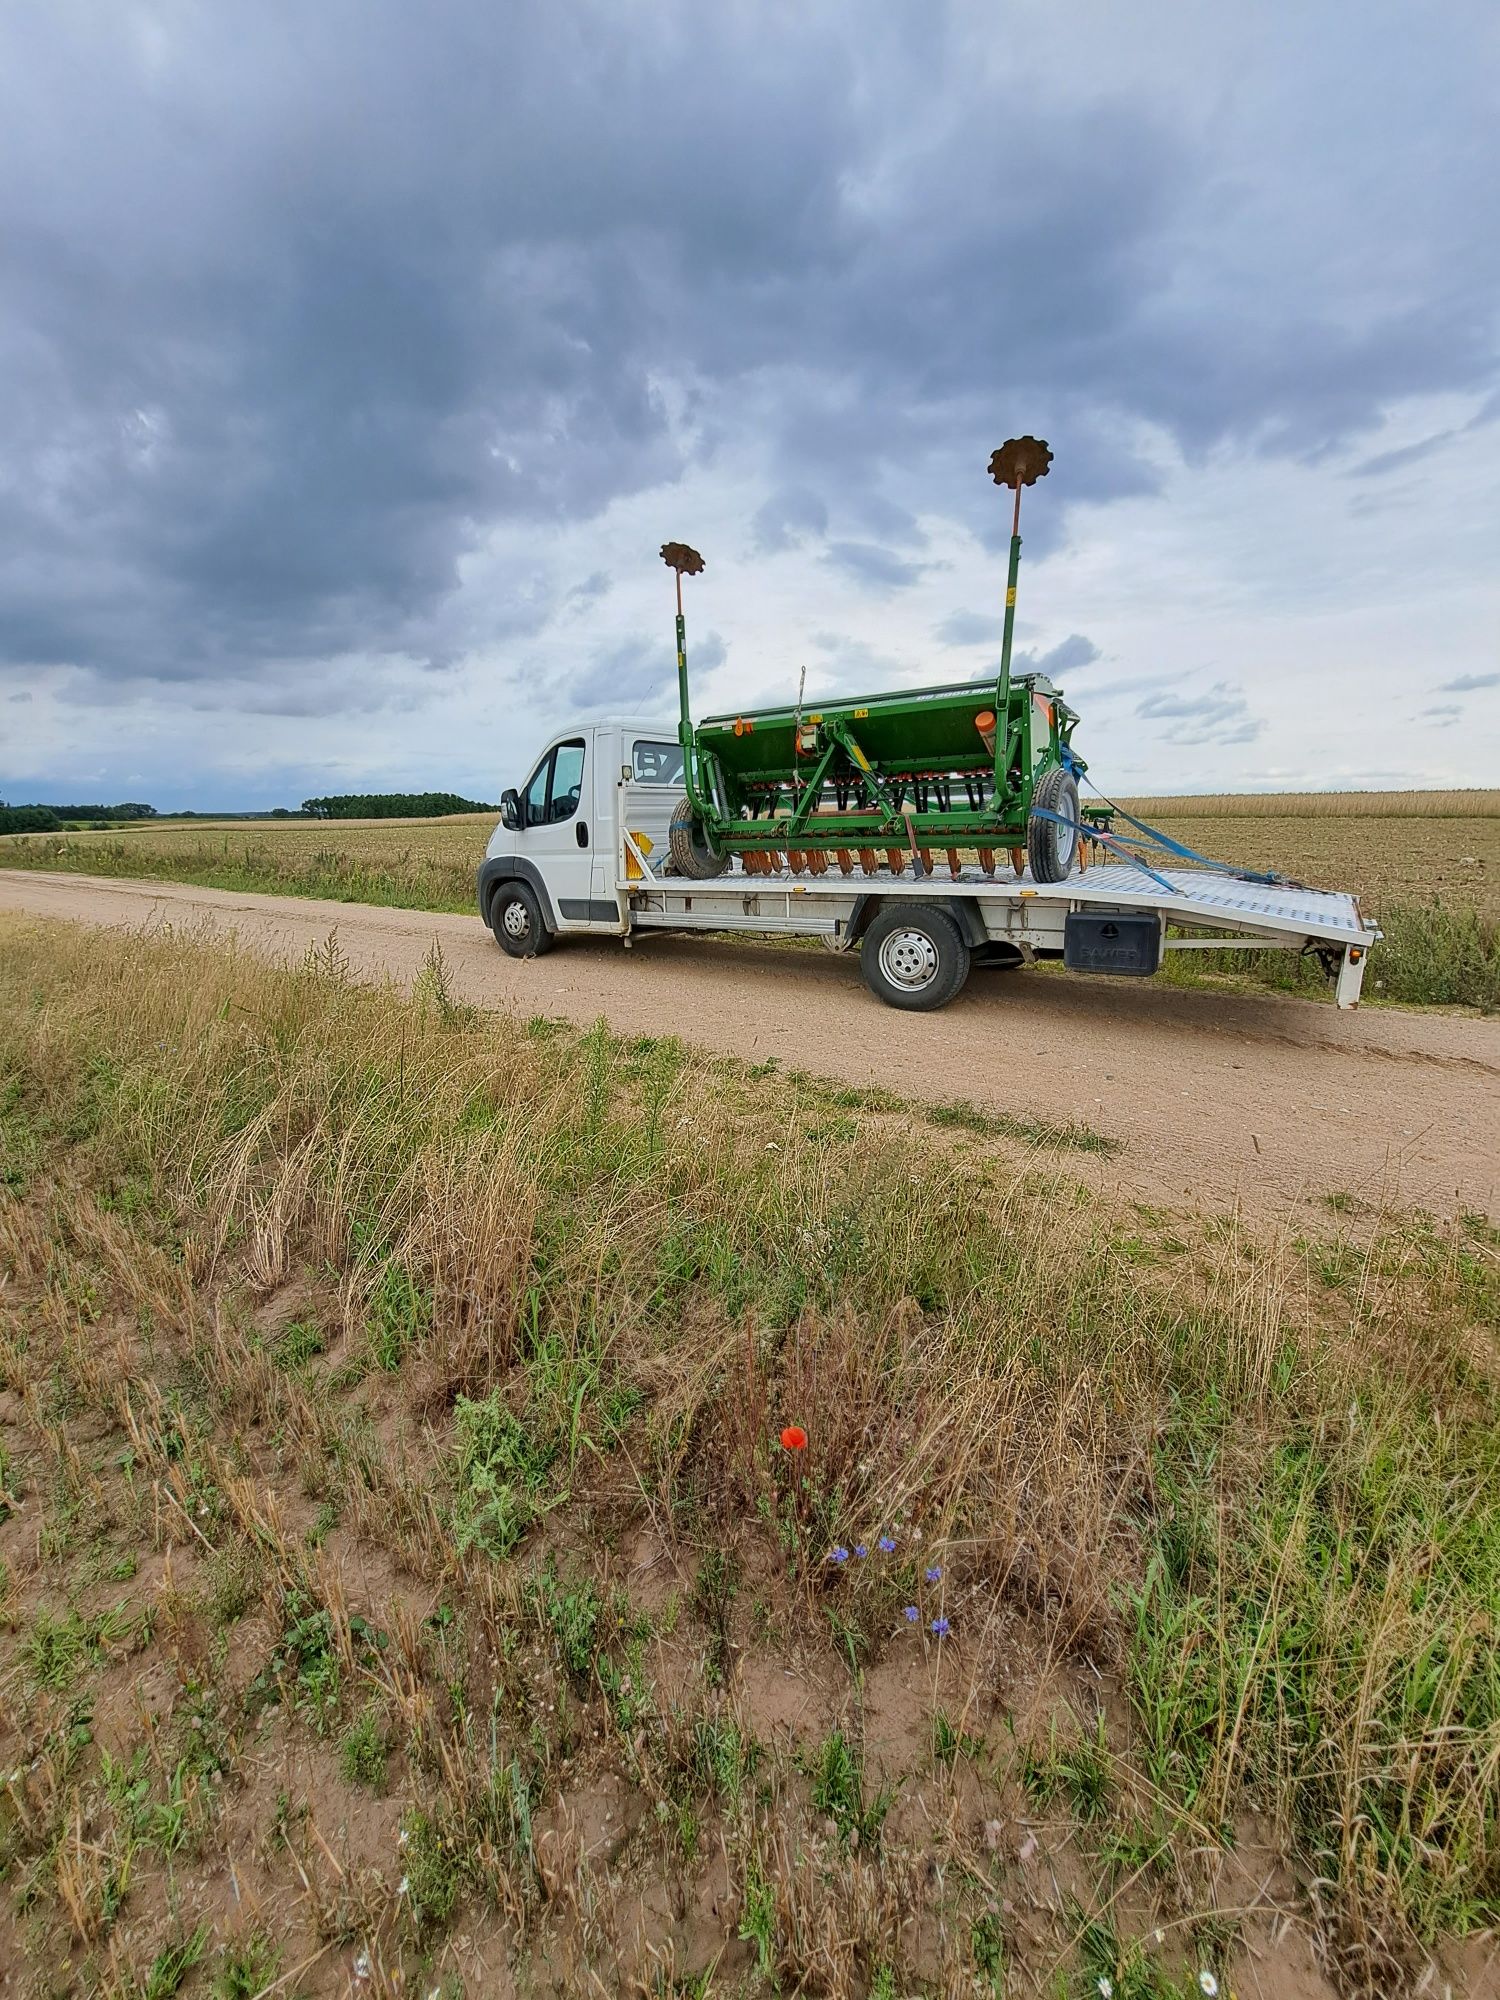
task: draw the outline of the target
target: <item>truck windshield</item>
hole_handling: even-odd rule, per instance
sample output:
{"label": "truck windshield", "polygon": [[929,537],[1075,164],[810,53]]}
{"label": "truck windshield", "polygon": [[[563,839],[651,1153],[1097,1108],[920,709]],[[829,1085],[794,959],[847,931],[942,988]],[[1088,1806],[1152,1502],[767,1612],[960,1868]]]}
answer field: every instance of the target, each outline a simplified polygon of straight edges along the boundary
{"label": "truck windshield", "polygon": [[633,774],[636,781],[647,784],[666,786],[680,786],[682,782],[683,758],[681,745],[668,741],[641,739],[633,744]]}

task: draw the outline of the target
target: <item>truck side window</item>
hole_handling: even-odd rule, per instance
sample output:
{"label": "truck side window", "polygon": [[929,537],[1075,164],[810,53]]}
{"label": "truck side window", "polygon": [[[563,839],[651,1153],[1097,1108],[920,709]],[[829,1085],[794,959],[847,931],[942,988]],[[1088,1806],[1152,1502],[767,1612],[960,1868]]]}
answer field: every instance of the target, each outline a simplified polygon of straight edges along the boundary
{"label": "truck side window", "polygon": [[576,815],[580,801],[585,752],[584,741],[577,739],[554,746],[542,759],[522,795],[522,825],[527,828],[563,822]]}
{"label": "truck side window", "polygon": [[549,751],[538,766],[523,795],[522,826],[527,827],[541,825],[546,821],[548,795],[555,752]]}
{"label": "truck side window", "polygon": [[677,787],[682,784],[683,754],[680,745],[669,741],[638,739],[633,743],[633,775],[636,781],[647,784]]}
{"label": "truck side window", "polygon": [[554,767],[548,811],[549,823],[565,821],[576,814],[580,801],[585,750],[582,740],[559,744],[554,754]]}

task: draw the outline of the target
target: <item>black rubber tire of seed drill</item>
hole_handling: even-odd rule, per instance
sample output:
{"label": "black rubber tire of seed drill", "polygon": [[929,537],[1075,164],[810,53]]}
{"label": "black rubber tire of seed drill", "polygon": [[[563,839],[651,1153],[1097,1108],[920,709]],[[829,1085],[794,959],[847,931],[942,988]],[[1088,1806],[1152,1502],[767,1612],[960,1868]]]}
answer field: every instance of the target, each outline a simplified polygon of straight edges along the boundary
{"label": "black rubber tire of seed drill", "polygon": [[1056,883],[1065,880],[1076,864],[1082,834],[1072,833],[1065,862],[1060,851],[1067,831],[1054,820],[1039,817],[1034,809],[1055,813],[1077,825],[1080,819],[1080,804],[1077,782],[1064,767],[1054,766],[1037,782],[1033,795],[1033,811],[1027,825],[1027,854],[1032,878],[1039,883]]}
{"label": "black rubber tire of seed drill", "polygon": [[724,873],[729,864],[728,854],[716,854],[709,845],[689,799],[684,795],[674,808],[669,827],[669,848],[675,872],[679,875],[698,880],[711,880]]}

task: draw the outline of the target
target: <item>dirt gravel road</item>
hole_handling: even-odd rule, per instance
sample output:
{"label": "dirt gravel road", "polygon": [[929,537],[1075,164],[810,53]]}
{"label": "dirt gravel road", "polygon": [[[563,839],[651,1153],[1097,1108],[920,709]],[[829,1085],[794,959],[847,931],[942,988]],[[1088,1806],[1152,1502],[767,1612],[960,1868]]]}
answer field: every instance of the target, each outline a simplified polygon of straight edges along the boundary
{"label": "dirt gravel road", "polygon": [[343,953],[361,976],[411,982],[436,938],[462,997],[484,1005],[589,1022],[601,1016],[622,1033],[674,1033],[699,1045],[936,1101],[959,1099],[1025,1116],[1080,1121],[1122,1143],[1121,1153],[1088,1168],[1091,1177],[1144,1200],[1219,1206],[1238,1197],[1257,1209],[1279,1208],[1326,1192],[1494,1214],[1500,1174],[1500,1022],[1384,1009],[1349,1013],[1275,994],[1233,995],[1142,982],[977,972],[960,998],[938,1015],[900,1015],[867,994],[854,960],[742,943],[658,936],[625,951],[616,940],[575,940],[534,961],[507,960],[476,918],[140,882],[0,871],[0,908],[117,927],[211,925],[268,954],[296,959],[336,928]]}

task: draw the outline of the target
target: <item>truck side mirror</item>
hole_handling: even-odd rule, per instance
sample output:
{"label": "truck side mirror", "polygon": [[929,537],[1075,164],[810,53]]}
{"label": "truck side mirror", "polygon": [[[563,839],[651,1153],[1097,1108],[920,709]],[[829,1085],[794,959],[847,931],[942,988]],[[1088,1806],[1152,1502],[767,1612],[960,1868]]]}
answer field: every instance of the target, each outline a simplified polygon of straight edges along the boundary
{"label": "truck side mirror", "polygon": [[508,788],[502,792],[500,804],[501,823],[508,830],[519,830],[521,826],[520,804],[517,792],[514,788]]}

